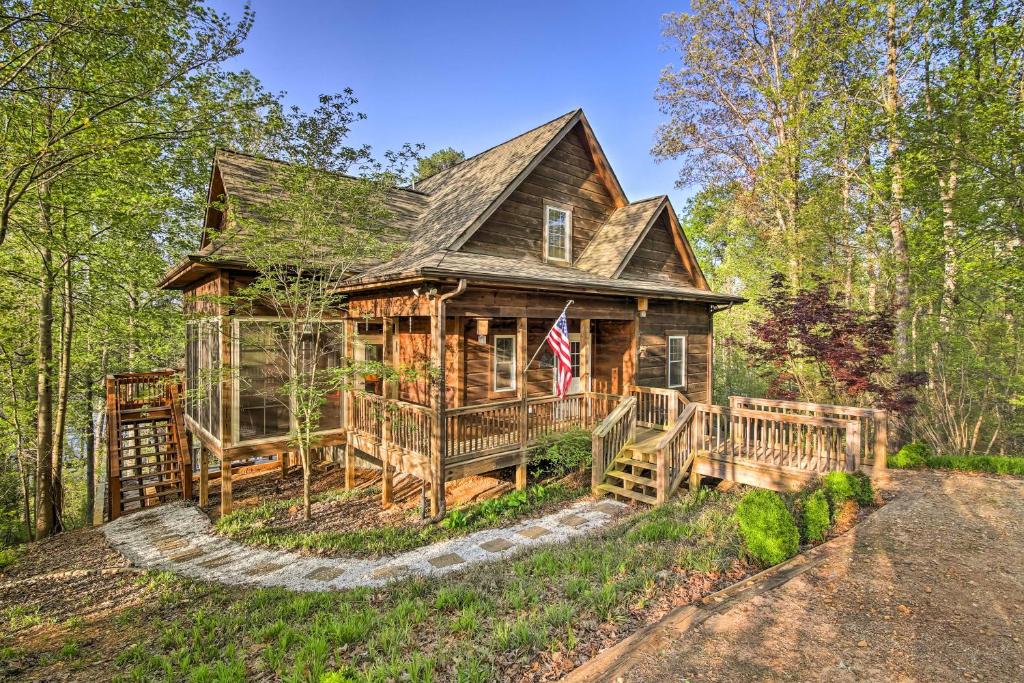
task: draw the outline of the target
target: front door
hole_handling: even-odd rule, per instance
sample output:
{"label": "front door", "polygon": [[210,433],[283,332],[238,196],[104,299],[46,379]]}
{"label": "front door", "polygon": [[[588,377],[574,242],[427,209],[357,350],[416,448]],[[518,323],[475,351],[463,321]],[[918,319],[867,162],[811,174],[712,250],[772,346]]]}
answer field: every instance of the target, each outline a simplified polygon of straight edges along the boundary
{"label": "front door", "polygon": [[[587,388],[582,386],[581,371],[581,338],[579,333],[570,333],[570,355],[572,371],[572,379],[567,394],[577,394],[587,390]],[[552,382],[553,392],[557,394],[557,362],[554,369]]]}

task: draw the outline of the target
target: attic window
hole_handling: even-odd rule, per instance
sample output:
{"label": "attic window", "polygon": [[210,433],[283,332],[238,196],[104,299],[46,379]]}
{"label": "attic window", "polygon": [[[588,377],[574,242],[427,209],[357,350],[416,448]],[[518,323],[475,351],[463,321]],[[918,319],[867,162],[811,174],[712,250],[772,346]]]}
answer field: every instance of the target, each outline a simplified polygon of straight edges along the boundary
{"label": "attic window", "polygon": [[571,209],[549,204],[546,204],[544,208],[545,223],[544,228],[544,260],[549,261],[567,263],[571,262],[571,245],[572,213]]}

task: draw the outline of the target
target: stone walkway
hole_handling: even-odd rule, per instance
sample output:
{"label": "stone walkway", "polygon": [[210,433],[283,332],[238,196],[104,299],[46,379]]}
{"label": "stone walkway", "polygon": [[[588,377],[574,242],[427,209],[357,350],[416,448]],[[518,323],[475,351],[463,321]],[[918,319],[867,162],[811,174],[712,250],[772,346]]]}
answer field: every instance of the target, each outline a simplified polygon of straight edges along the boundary
{"label": "stone walkway", "polygon": [[334,558],[307,556],[296,552],[257,548],[245,545],[215,533],[208,518],[191,503],[176,503],[119,518],[102,528],[110,544],[135,565],[143,568],[164,570],[196,579],[226,583],[268,587],[278,586],[297,591],[322,591],[364,586],[378,586],[392,580],[410,576],[438,576],[463,569],[471,564],[508,557],[528,547],[564,541],[606,527],[625,506],[615,501],[581,501],[564,510],[509,527],[485,530],[380,559]]}

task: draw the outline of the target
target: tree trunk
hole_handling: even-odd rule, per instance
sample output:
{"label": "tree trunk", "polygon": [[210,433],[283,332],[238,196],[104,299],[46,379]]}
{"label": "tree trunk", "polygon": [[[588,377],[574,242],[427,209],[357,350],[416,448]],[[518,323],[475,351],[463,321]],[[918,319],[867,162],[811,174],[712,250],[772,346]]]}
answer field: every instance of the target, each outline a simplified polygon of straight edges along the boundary
{"label": "tree trunk", "polygon": [[43,270],[39,301],[37,355],[37,434],[36,438],[37,454],[36,481],[36,540],[52,535],[54,528],[54,517],[51,462],[52,444],[52,399],[51,366],[53,350],[52,330],[53,316],[53,283],[50,271],[51,252],[47,244],[41,248]]}
{"label": "tree trunk", "polygon": [[56,409],[53,424],[52,460],[53,482],[54,531],[63,531],[63,499],[64,495],[62,479],[70,378],[71,354],[74,318],[72,272],[70,256],[66,256],[63,271],[63,311],[61,329],[61,345]]}
{"label": "tree trunk", "polygon": [[305,521],[311,521],[311,472],[312,466],[310,450],[308,446],[300,443],[299,449],[302,463],[303,481],[303,515]]}
{"label": "tree trunk", "polygon": [[[939,186],[943,217],[943,287],[940,308],[940,322],[943,332],[949,332],[951,325],[951,315],[955,304],[956,294],[957,262],[956,255],[957,229],[954,211],[954,206],[958,181],[958,165],[955,157],[950,161],[948,173],[944,179],[939,175]],[[954,149],[957,142],[954,138]]]}
{"label": "tree trunk", "polygon": [[909,267],[909,254],[905,227],[902,219],[904,184],[901,157],[902,138],[900,133],[899,112],[900,107],[899,82],[897,71],[898,47],[897,6],[895,0],[889,0],[887,4],[886,21],[886,37],[887,55],[885,72],[884,105],[886,115],[887,151],[890,174],[890,192],[888,212],[889,227],[892,237],[893,256],[895,260],[895,268],[893,306],[896,318],[895,341],[897,363],[905,366],[908,356]]}
{"label": "tree trunk", "polygon": [[87,413],[86,453],[85,512],[85,518],[84,522],[86,526],[92,526],[94,522],[96,467],[95,467],[96,445],[95,441],[97,432],[96,415],[94,407],[94,381],[91,373],[88,373],[85,382],[85,398],[84,402]]}

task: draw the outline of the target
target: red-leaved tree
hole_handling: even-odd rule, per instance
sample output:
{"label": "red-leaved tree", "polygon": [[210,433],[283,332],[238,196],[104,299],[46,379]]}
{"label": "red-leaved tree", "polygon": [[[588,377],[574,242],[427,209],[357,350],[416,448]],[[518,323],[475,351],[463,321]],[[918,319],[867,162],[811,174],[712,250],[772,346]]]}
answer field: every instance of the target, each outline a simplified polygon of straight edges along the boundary
{"label": "red-leaved tree", "polygon": [[769,313],[765,319],[752,324],[753,341],[747,348],[769,383],[769,396],[775,398],[883,407],[901,413],[909,411],[917,403],[913,390],[926,380],[923,373],[894,373],[892,356],[895,321],[891,311],[868,312],[850,308],[833,293],[826,282],[819,281],[810,287],[791,291],[782,274],[774,274],[768,294],[758,301]]}

